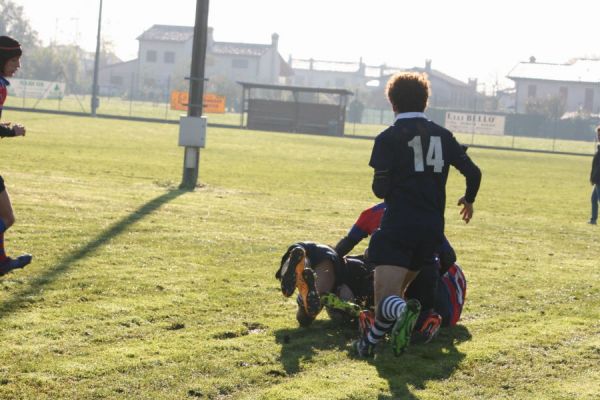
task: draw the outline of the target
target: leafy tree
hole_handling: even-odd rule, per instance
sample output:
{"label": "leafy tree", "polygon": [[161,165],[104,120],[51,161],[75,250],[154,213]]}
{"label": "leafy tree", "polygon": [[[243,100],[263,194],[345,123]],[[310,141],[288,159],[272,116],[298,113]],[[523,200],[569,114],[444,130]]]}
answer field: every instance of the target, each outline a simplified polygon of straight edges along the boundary
{"label": "leafy tree", "polygon": [[239,100],[241,96],[242,89],[240,85],[224,76],[216,75],[209,78],[206,87],[206,92],[214,93],[218,95],[226,97],[226,107],[229,109],[233,109],[239,112]]}
{"label": "leafy tree", "polygon": [[45,47],[38,47],[26,53],[26,57],[22,58],[22,68],[19,73],[19,77],[23,78],[53,81],[63,81],[67,83],[67,91],[78,93],[88,90],[91,85],[91,81],[87,75],[83,68],[83,60],[85,56],[85,52],[77,46],[71,45],[58,46],[56,45],[52,45]]}
{"label": "leafy tree", "polygon": [[37,32],[31,28],[29,21],[25,16],[23,11],[23,7],[17,5],[10,0],[0,0],[0,35],[7,35],[12,37],[19,41],[25,49],[30,50],[39,46],[40,42]]}
{"label": "leafy tree", "polygon": [[531,98],[527,101],[526,106],[526,114],[541,115],[550,118],[555,119],[559,119],[564,114],[565,110],[565,103],[564,99],[559,96],[550,96],[543,98]]}

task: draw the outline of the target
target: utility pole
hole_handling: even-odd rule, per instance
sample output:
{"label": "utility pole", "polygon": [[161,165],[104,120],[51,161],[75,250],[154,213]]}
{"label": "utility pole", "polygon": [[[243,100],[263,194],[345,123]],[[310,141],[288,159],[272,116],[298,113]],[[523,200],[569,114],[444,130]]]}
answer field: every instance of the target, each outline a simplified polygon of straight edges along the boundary
{"label": "utility pole", "polygon": [[202,117],[203,109],[203,101],[205,64],[207,44],[208,24],[209,0],[196,0],[196,16],[194,30],[192,57],[190,76],[188,115],[180,119],[180,127],[179,146],[185,146],[184,155],[183,176],[179,189],[193,190],[197,182],[199,171],[199,161],[200,155],[199,148],[204,146],[206,131],[206,118]]}
{"label": "utility pole", "polygon": [[99,60],[100,56],[101,36],[101,30],[102,8],[102,0],[100,0],[98,21],[97,38],[95,57],[94,68],[93,81],[91,101],[91,115],[96,117],[96,110],[99,105],[98,90],[98,80]]}

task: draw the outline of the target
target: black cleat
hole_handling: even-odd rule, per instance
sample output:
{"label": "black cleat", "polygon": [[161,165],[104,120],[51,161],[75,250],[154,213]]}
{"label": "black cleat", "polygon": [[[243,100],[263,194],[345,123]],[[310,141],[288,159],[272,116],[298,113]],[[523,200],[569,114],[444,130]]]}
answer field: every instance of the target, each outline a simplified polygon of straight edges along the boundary
{"label": "black cleat", "polygon": [[305,310],[308,316],[315,317],[321,310],[322,306],[320,296],[317,290],[316,283],[316,274],[311,268],[305,268],[296,283],[300,295],[303,300]]}
{"label": "black cleat", "polygon": [[304,249],[300,247],[296,247],[291,250],[289,257],[282,268],[281,281],[281,287],[282,293],[285,297],[289,297],[295,292],[297,278],[301,277],[305,264],[305,257],[306,257]]}
{"label": "black cleat", "polygon": [[15,258],[8,257],[2,262],[0,262],[0,276],[4,275],[15,269],[19,269],[23,268],[27,265],[32,261],[32,255],[28,254],[24,254]]}

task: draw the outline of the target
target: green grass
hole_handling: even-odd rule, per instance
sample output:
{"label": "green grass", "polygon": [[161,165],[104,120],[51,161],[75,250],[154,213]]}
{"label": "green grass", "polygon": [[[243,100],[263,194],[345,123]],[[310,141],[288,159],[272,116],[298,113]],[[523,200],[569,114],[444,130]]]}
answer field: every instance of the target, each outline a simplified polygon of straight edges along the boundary
{"label": "green grass", "polygon": [[592,158],[472,149],[468,150],[485,174],[472,223],[461,224],[455,202],[465,188],[460,174],[452,171],[448,185],[447,234],[470,283],[462,321],[430,344],[411,347],[402,358],[395,358],[385,343],[374,362],[353,359],[348,346],[356,334],[354,328],[336,325],[323,314],[309,330],[296,327],[294,300],[282,298],[274,274],[286,246],[301,239],[333,244],[348,230],[360,211],[378,201],[370,192],[371,171],[367,165],[372,142],[363,140],[210,128],[200,162],[200,186],[194,193],[176,190],[182,174],[183,150],[176,146],[178,126],[4,111],[4,119],[26,124],[28,137],[2,140],[2,169],[18,220],[6,235],[6,246],[11,255],[30,250],[35,256],[31,266],[0,278],[0,399],[550,399],[596,399],[600,393],[600,309],[599,228],[587,225],[591,189],[587,181]]}
{"label": "green grass", "polygon": [[[131,101],[115,97],[108,97],[100,96],[100,105],[97,110],[97,114],[103,114],[121,116],[151,118],[166,120],[179,120],[180,116],[187,112],[178,110],[172,110],[169,104],[162,101],[151,102],[149,101]],[[6,106],[22,108],[34,108],[38,110],[69,111],[67,112],[91,113],[91,95],[68,95],[61,100],[54,99],[22,98],[11,96],[7,97]],[[227,113],[225,114],[206,114],[212,123],[234,125],[240,126],[240,115],[233,113]]]}
{"label": "green grass", "polygon": [[[563,153],[590,154],[594,154],[597,144],[592,141],[595,137],[593,131],[590,134],[590,141],[581,141],[560,139],[527,137],[506,135],[492,135],[472,133],[455,132],[456,136],[461,143],[475,146],[498,147],[502,148],[539,151]],[[350,136],[369,136],[374,137],[387,127],[383,125],[357,124],[346,124],[345,135]]]}
{"label": "green grass", "polygon": [[[590,141],[581,141],[544,138],[535,138],[505,135],[500,136],[457,132],[456,135],[462,143],[470,145],[489,146],[551,152],[590,154],[595,152],[597,143],[591,141],[595,138],[594,132],[590,132]],[[169,105],[163,102],[130,101],[114,97],[100,97],[100,106],[97,110],[98,114],[152,118],[172,121],[177,120],[186,112],[170,109]],[[36,108],[42,110],[57,110],[90,113],[90,96],[81,96],[69,95],[60,101],[56,99],[44,99],[8,97],[6,105],[14,107]],[[346,123],[344,132],[345,136],[368,136],[373,137],[387,127],[387,125]],[[224,114],[207,114],[208,121],[213,124],[230,125],[234,127],[240,126],[241,120],[239,113],[226,113]]]}

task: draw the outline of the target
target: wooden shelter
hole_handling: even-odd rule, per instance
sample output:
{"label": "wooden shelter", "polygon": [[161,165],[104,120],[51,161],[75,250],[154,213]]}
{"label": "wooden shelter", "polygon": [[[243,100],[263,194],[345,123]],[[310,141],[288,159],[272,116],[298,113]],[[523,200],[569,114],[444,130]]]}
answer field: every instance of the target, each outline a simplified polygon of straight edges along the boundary
{"label": "wooden shelter", "polygon": [[344,132],[347,98],[354,93],[344,89],[321,88],[238,82],[243,87],[242,98],[241,126],[249,129],[320,134],[342,136]]}

